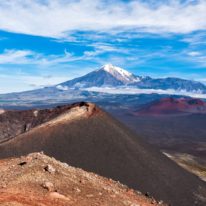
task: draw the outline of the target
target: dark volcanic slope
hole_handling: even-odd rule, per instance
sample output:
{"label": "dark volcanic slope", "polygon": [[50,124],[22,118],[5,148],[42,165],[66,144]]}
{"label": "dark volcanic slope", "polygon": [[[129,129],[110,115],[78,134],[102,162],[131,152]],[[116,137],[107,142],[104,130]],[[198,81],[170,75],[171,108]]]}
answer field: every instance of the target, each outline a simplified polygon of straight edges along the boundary
{"label": "dark volcanic slope", "polygon": [[187,153],[193,155],[198,156],[204,159],[206,158],[206,131],[205,127],[206,117],[206,104],[203,100],[186,97],[171,97],[169,98],[165,98],[157,99],[149,103],[139,106],[138,110],[136,109],[138,106],[132,106],[131,108],[122,110],[117,108],[116,110],[110,111],[114,116],[128,126],[138,134],[151,143],[157,146],[162,150],[171,150],[174,152]]}
{"label": "dark volcanic slope", "polygon": [[162,150],[168,150],[181,153],[186,153],[200,157],[206,160],[206,128],[205,130],[206,115],[204,114],[177,115],[157,115],[153,116],[149,115],[131,115],[125,112],[125,113],[116,112],[115,114],[113,113],[114,116],[120,120],[126,125],[131,128],[134,132],[141,136],[143,136],[145,140]]}
{"label": "dark volcanic slope", "polygon": [[0,144],[0,157],[17,156],[37,151],[43,151],[50,156],[52,156],[73,166],[80,167],[88,171],[94,172],[98,174],[118,180],[131,187],[149,193],[158,199],[163,199],[165,202],[175,206],[205,205],[206,189],[206,185],[196,177],[182,169],[173,162],[149,145],[147,144],[120,123],[91,104],[86,106],[80,106],[76,105],[73,109],[44,124],[34,128],[27,132],[18,136],[10,141]]}

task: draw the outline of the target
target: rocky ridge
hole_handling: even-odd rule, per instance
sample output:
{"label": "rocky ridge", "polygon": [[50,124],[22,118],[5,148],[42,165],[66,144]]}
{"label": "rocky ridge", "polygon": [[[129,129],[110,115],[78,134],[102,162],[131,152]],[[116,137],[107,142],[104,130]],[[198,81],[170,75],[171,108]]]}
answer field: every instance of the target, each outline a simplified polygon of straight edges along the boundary
{"label": "rocky ridge", "polygon": [[41,206],[53,205],[54,206],[67,206],[71,205],[80,206],[93,205],[110,206],[150,206],[165,205],[162,201],[157,202],[152,198],[145,197],[141,193],[128,188],[124,185],[109,179],[101,177],[93,173],[89,173],[77,168],[69,166],[65,163],[62,163],[41,153],[34,153],[18,158],[0,160],[0,205],[15,206],[24,206],[28,205],[32,206],[36,205]]}

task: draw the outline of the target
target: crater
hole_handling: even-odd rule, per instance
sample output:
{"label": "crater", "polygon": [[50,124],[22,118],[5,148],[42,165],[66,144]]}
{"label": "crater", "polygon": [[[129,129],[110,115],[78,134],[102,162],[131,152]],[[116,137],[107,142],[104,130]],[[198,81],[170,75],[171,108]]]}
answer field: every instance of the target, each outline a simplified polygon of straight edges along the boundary
{"label": "crater", "polygon": [[54,108],[39,110],[41,109],[26,110],[18,111],[4,110],[0,110],[0,143],[4,142],[12,138],[29,131],[34,128],[41,125],[48,123],[48,124],[57,123],[61,121],[68,121],[76,118],[87,117],[95,113],[96,107],[95,105],[89,103],[83,102],[79,102],[81,103],[77,103],[68,105],[58,106]]}

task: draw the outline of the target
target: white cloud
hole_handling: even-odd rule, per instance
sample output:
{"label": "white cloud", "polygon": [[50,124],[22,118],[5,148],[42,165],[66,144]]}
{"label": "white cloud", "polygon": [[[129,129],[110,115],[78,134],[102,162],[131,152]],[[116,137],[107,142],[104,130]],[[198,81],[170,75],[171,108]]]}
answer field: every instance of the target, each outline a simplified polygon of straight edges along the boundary
{"label": "white cloud", "polygon": [[121,87],[117,88],[111,87],[92,87],[88,88],[82,89],[83,90],[89,91],[106,93],[111,94],[164,94],[175,95],[188,96],[196,98],[206,98],[206,94],[198,93],[197,91],[191,92],[187,92],[183,90],[176,90],[170,89],[166,90],[156,89],[141,89],[129,87]]}
{"label": "white cloud", "polygon": [[192,46],[197,46],[201,45],[206,44],[206,36],[205,32],[199,32],[195,34],[190,34],[185,36],[182,40],[183,42],[187,42],[188,43]]}
{"label": "white cloud", "polygon": [[31,58],[32,60],[34,56],[36,56],[34,52],[27,50],[5,50],[4,53],[0,54],[0,64],[24,64],[28,63]]}
{"label": "white cloud", "polygon": [[190,51],[192,52],[188,52],[188,55],[193,57],[200,56],[202,54],[200,52],[196,51]]}
{"label": "white cloud", "polygon": [[203,67],[203,69],[206,65],[206,56],[205,51],[188,51],[190,52],[186,51],[187,52],[183,51],[182,53],[183,55],[186,54],[186,56],[183,56],[182,59],[184,59],[190,62],[192,62],[196,64],[198,68],[201,67]]}
{"label": "white cloud", "polygon": [[48,78],[44,76],[39,76],[29,75],[23,74],[25,75],[20,74],[12,75],[6,75],[0,74],[0,80],[1,78],[0,85],[0,94],[12,92],[16,92],[30,90],[36,89],[57,84],[65,81],[68,80],[68,77],[64,76],[65,77],[57,76],[50,76],[50,78]]}
{"label": "white cloud", "polygon": [[195,1],[196,3],[189,1],[185,3],[180,3],[180,0],[176,1],[172,0],[168,1],[161,1],[161,3],[154,3],[154,1],[149,1],[149,3],[145,3],[145,1],[136,0],[127,2],[119,1],[108,2],[104,0],[80,0],[76,1],[72,0],[46,0],[48,1],[30,0],[26,1],[20,0],[9,0],[0,2],[0,29],[7,31],[42,36],[58,38],[64,38],[69,35],[69,33],[79,30],[86,31],[101,31],[117,33],[120,31],[126,31],[130,30],[135,31],[143,31],[159,33],[169,32],[176,33],[187,33],[199,30],[206,30],[206,0]]}
{"label": "white cloud", "polygon": [[80,60],[86,60],[91,59],[96,56],[105,52],[107,52],[107,50],[103,49],[99,49],[92,51],[85,51],[83,55],[81,56],[76,56],[73,54],[65,50],[63,54],[55,55],[46,55],[29,50],[14,50],[16,49],[9,50],[5,49],[3,53],[0,54],[0,65],[3,64],[17,64],[15,65],[22,64],[29,64],[45,66],[58,65],[56,64],[67,63],[72,62]]}

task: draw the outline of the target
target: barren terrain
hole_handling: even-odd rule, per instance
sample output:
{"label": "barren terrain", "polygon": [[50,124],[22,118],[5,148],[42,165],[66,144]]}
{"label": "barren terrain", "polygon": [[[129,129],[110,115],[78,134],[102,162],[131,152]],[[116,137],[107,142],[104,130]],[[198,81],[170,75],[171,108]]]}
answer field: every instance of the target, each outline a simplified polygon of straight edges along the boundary
{"label": "barren terrain", "polygon": [[139,192],[134,191],[119,183],[109,179],[101,177],[93,173],[89,173],[82,170],[71,167],[64,163],[61,163],[41,153],[34,153],[27,156],[19,158],[2,160],[0,162],[0,205],[9,206],[62,206],[67,206],[71,205],[80,206],[86,206],[90,205],[97,206],[116,206],[155,206],[160,205],[164,206],[163,202],[157,202],[152,198],[147,198]]}
{"label": "barren terrain", "polygon": [[[72,166],[81,168],[88,171],[116,180],[136,190],[140,190],[143,194],[147,194],[154,197],[158,201],[162,200],[167,203],[176,206],[186,206],[191,205],[200,206],[204,206],[206,202],[204,198],[206,195],[206,184],[197,177],[183,169],[152,146],[148,144],[139,136],[135,134],[122,124],[94,105],[89,103],[79,103],[79,104],[63,106],[56,108],[40,111],[49,113],[52,111],[63,110],[53,118],[5,141],[0,144],[0,158],[16,157],[34,152],[44,151],[48,155],[53,157]],[[11,125],[5,123],[5,128],[9,128]],[[42,116],[36,114],[35,120]],[[17,112],[13,111],[13,116]],[[69,108],[64,110],[61,108]]]}

